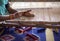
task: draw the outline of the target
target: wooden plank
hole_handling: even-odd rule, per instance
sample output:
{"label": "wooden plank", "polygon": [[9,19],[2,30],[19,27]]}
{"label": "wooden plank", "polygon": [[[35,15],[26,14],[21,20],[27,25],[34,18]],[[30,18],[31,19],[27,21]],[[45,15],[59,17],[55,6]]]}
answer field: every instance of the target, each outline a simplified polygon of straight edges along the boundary
{"label": "wooden plank", "polygon": [[59,11],[60,8],[56,8],[48,11],[51,13],[49,13],[51,18],[51,21],[58,22],[56,21],[60,21],[59,17],[60,19],[60,9]]}
{"label": "wooden plank", "polygon": [[60,0],[10,0],[8,1],[15,2],[59,2]]}
{"label": "wooden plank", "polygon": [[47,11],[51,9],[49,8],[46,9],[45,7],[44,11],[43,15],[44,13],[44,21],[50,21],[49,12]]}
{"label": "wooden plank", "polygon": [[25,21],[26,22],[22,21],[8,21],[0,23],[0,26],[4,26],[2,25],[7,26],[16,26],[21,27],[19,26],[24,26],[37,27],[42,27],[47,28],[45,27],[49,28],[53,28],[51,27],[56,28],[60,28],[60,24],[53,24],[55,25],[44,23],[46,22],[35,22],[31,21],[33,22]]}

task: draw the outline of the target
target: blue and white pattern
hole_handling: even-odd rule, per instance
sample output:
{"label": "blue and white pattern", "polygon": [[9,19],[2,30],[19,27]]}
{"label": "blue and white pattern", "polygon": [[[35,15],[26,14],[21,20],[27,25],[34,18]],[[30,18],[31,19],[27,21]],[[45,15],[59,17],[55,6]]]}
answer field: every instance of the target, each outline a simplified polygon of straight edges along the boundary
{"label": "blue and white pattern", "polygon": [[[40,38],[40,40],[38,41],[46,41],[45,29],[46,30],[47,29],[43,28],[35,28],[29,31],[26,31],[30,34],[33,34]],[[16,39],[14,39],[10,41],[24,41],[24,37],[26,37],[26,34],[21,34],[23,35],[18,34],[14,31],[15,29],[14,28],[10,28],[9,32],[10,30],[9,34],[15,38]],[[60,41],[60,29],[58,33],[54,32],[53,31],[54,37],[54,41]],[[6,28],[4,32],[1,36],[1,37],[5,35],[7,31]],[[2,41],[1,38],[0,41]],[[33,31],[33,32],[32,33],[32,31]],[[41,32],[38,32],[39,31]]]}

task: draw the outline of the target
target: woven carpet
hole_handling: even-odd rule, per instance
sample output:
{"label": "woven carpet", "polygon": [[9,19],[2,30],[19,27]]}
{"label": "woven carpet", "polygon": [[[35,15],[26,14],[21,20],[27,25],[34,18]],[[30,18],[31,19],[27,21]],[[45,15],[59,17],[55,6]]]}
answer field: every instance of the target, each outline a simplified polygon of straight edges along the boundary
{"label": "woven carpet", "polygon": [[[26,34],[18,34],[16,33],[14,28],[10,28],[9,30],[9,34],[7,34],[8,30],[6,27],[3,32],[0,36],[0,41],[24,41],[24,39],[26,36]],[[39,36],[39,41],[46,41],[45,28],[37,28],[33,29],[29,31],[27,31],[29,34],[33,34],[37,36],[38,38]],[[53,32],[55,41],[60,41],[60,31],[59,29],[59,33]],[[2,30],[4,29],[0,29],[0,31]]]}

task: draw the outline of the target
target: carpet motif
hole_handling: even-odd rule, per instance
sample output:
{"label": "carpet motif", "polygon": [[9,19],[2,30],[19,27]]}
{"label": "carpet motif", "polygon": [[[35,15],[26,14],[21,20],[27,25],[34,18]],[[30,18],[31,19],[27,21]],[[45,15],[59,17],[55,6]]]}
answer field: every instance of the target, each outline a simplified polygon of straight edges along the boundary
{"label": "carpet motif", "polygon": [[0,39],[3,41],[10,41],[15,39],[15,37],[11,35],[3,35],[3,37],[2,35]]}

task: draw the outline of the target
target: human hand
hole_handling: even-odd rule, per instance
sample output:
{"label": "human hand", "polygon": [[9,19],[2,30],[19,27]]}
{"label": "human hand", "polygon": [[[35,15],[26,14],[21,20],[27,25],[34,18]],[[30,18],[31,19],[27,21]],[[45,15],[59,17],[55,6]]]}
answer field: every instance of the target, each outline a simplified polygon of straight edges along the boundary
{"label": "human hand", "polygon": [[29,13],[32,11],[30,10],[26,10],[28,11],[20,12],[19,11],[19,15],[27,17],[34,17],[34,14]]}
{"label": "human hand", "polygon": [[22,16],[23,15],[18,13],[20,12],[15,12],[14,14],[10,14],[9,17],[11,19],[13,19],[18,18]]}
{"label": "human hand", "polygon": [[28,11],[20,12],[15,12],[14,14],[10,14],[10,19],[18,18],[22,16],[29,17],[34,17],[34,14],[29,13],[32,11],[30,10],[26,10]]}

